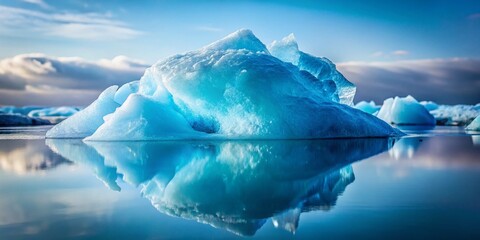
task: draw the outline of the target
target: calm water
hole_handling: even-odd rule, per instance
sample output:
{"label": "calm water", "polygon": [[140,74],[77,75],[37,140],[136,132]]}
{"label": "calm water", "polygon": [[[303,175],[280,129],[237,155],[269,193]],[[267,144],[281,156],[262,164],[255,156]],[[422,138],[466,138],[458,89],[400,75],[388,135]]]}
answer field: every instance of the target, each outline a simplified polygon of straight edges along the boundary
{"label": "calm water", "polygon": [[449,127],[430,129],[403,129],[411,135],[401,139],[377,139],[290,141],[234,141],[86,143],[76,140],[44,140],[45,127],[33,128],[13,128],[0,130],[0,239],[274,239],[325,239],[338,238],[413,239],[437,238],[444,239],[480,239],[480,135],[466,135],[461,128]]}

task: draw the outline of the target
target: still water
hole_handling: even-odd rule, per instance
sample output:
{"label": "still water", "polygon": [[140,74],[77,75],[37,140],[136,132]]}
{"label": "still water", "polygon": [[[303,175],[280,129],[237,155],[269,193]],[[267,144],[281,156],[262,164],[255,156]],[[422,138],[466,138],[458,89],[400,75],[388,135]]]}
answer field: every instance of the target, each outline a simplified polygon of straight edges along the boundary
{"label": "still water", "polygon": [[45,127],[13,128],[0,130],[0,239],[330,239],[334,238],[413,239],[437,238],[442,239],[480,239],[480,135],[468,134],[458,127],[441,127],[433,129],[406,128],[408,136],[400,139],[355,139],[283,141],[206,141],[86,143],[79,140],[44,140]]}

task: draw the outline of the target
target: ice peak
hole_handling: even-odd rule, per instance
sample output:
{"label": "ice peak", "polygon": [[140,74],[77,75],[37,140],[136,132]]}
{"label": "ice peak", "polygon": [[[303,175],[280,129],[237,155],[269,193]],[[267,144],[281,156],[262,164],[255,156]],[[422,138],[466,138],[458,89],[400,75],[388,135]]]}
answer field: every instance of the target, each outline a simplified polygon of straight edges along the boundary
{"label": "ice peak", "polygon": [[296,65],[298,63],[300,55],[299,49],[293,33],[289,34],[289,35],[278,41],[274,41],[270,44],[269,49],[272,55],[284,61],[292,63]]}
{"label": "ice peak", "polygon": [[292,33],[291,33],[285,37],[281,40],[282,42],[289,43],[297,45],[297,49],[298,47],[297,42],[294,34]]}
{"label": "ice peak", "polygon": [[235,49],[233,50],[245,49],[254,52],[260,52],[269,53],[265,45],[255,36],[251,30],[247,29],[240,29],[205,47],[205,49],[214,50],[222,50]]}
{"label": "ice peak", "polygon": [[293,33],[290,34],[280,40],[279,41],[275,40],[270,44],[270,48],[271,50],[280,48],[292,51],[299,51],[298,45],[295,37]]}

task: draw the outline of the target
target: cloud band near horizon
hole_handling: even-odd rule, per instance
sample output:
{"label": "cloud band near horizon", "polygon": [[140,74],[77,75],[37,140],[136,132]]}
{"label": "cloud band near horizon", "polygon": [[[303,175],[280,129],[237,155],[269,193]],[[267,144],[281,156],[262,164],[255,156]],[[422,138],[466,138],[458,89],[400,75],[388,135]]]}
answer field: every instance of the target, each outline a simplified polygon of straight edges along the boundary
{"label": "cloud band near horizon", "polygon": [[[0,105],[68,105],[85,106],[92,102],[102,90],[112,85],[120,85],[140,78],[145,70],[149,65],[141,61],[119,56],[112,59],[104,59],[96,61],[89,61],[81,58],[71,57],[53,57],[42,54],[24,54],[0,60]],[[357,85],[357,94],[354,101],[373,100],[381,104],[387,97],[412,95],[419,100],[430,100],[443,104],[475,104],[480,102],[480,59],[452,58],[454,59],[434,59],[381,62],[352,62],[340,63],[336,66],[349,80]]]}
{"label": "cloud band near horizon", "polygon": [[395,96],[401,96],[412,95],[418,100],[429,100],[434,101],[440,104],[473,104],[480,103],[480,59],[458,58],[451,58],[447,59],[434,59],[412,60],[385,62],[351,62],[341,63],[337,66],[340,72],[344,74],[346,78],[357,85],[357,93],[355,97],[355,102],[363,100],[373,100],[378,103],[382,103],[384,99]]}

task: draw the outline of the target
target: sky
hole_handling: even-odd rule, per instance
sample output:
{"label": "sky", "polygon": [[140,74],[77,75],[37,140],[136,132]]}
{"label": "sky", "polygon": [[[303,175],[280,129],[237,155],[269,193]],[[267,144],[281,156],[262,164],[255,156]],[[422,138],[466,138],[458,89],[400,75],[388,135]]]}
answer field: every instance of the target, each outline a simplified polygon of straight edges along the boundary
{"label": "sky", "polygon": [[109,0],[100,1],[88,0],[0,0],[0,105],[85,105],[94,100],[100,91],[113,84],[121,84],[140,78],[147,67],[156,62],[172,55],[197,49],[241,28],[251,29],[259,39],[268,44],[293,32],[302,51],[318,56],[324,56],[335,62],[339,70],[358,87],[356,100],[374,100],[380,103],[387,97],[412,95],[420,100],[431,100],[445,104],[474,104],[480,101],[480,2],[476,0],[378,1],[374,0],[312,1],[175,1],[159,0],[131,1]]}

